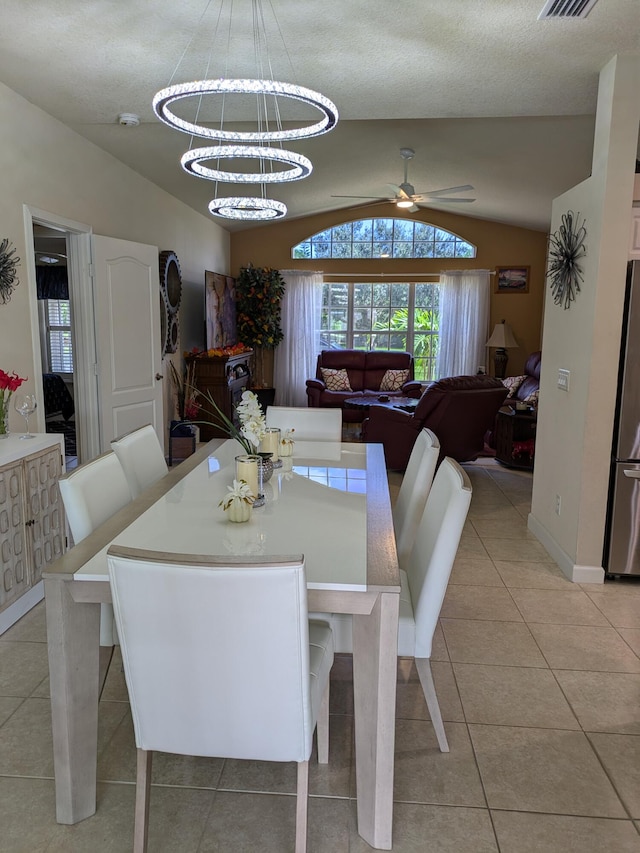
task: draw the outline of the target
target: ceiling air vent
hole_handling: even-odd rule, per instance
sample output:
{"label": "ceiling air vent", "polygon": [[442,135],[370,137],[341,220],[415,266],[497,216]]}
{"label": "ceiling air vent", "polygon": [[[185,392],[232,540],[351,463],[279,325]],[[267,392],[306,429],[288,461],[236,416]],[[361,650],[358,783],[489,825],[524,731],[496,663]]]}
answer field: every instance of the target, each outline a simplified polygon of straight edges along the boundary
{"label": "ceiling air vent", "polygon": [[585,18],[589,13],[598,0],[547,0],[542,10],[538,16],[538,20],[553,18]]}

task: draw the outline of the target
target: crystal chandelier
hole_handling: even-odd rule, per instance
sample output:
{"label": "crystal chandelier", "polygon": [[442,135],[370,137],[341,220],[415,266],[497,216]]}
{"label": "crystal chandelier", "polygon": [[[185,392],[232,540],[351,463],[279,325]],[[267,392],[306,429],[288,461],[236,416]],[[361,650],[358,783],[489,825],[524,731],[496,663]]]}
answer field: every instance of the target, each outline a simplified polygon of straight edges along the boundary
{"label": "crystal chandelier", "polygon": [[[218,144],[189,149],[181,158],[181,166],[192,175],[216,182],[216,196],[208,206],[212,215],[230,219],[266,220],[283,217],[288,211],[284,203],[267,198],[267,185],[303,179],[313,171],[311,161],[302,155],[282,148],[283,142],[314,137],[330,131],[337,124],[338,110],[328,98],[306,87],[274,80],[262,0],[220,0],[213,36],[208,39],[209,50],[204,79],[174,84],[174,79],[198,36],[207,36],[203,20],[215,0],[208,1],[167,87],[159,91],[153,99],[153,109],[158,118],[171,127],[192,136],[211,140]],[[228,73],[230,57],[242,62],[250,51],[243,49],[231,50],[231,38],[239,23],[250,29],[256,75],[235,77]],[[260,184],[260,196],[217,196],[217,182],[243,184]],[[244,160],[258,165],[256,172],[223,167],[227,160]],[[246,102],[248,96],[253,101],[252,116],[254,127],[247,130],[242,98]],[[317,113],[314,120],[301,120],[295,109],[296,105]],[[266,0],[282,43],[281,55],[289,56],[270,1]],[[211,73],[214,58],[225,57],[219,78]],[[233,11],[241,7],[243,1],[252,14],[239,21],[237,10],[234,22]],[[178,114],[178,106],[188,110],[195,98],[195,114],[193,118]],[[218,34],[225,32],[225,50],[220,49]],[[286,127],[283,122],[283,108],[288,109]],[[295,121],[289,118],[293,108]]]}

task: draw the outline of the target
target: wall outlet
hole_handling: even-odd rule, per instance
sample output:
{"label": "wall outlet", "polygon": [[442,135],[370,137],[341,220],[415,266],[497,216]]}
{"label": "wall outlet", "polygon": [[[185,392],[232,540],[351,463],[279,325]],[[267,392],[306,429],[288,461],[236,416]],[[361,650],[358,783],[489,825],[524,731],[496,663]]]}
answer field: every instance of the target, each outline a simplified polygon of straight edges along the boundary
{"label": "wall outlet", "polygon": [[555,499],[555,511],[556,515],[560,516],[561,512],[561,496],[556,494]]}

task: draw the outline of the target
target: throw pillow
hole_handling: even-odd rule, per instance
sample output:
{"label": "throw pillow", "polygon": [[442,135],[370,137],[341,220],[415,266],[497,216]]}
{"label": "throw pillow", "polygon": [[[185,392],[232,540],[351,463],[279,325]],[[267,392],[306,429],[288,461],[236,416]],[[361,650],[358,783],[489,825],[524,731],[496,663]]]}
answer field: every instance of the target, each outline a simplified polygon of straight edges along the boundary
{"label": "throw pillow", "polygon": [[322,377],[328,390],[335,391],[352,391],[347,371],[346,369],[335,369],[321,368]]}
{"label": "throw pillow", "polygon": [[388,369],[385,373],[381,382],[379,391],[397,391],[401,389],[404,383],[408,381],[410,369]]}
{"label": "throw pillow", "polygon": [[527,378],[526,375],[518,375],[520,376],[507,377],[502,380],[503,384],[509,391],[506,399],[513,397],[516,393],[518,389],[523,382]]}

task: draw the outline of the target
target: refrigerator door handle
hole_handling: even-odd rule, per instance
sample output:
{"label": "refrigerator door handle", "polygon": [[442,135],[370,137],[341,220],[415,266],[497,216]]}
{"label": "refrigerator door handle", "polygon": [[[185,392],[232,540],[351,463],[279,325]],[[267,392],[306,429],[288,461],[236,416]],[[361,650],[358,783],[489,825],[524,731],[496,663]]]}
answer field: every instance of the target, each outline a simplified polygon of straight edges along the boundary
{"label": "refrigerator door handle", "polygon": [[640,469],[624,469],[624,475],[629,478],[640,479]]}

